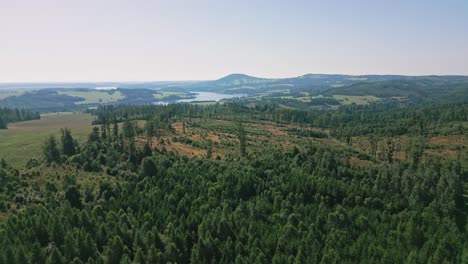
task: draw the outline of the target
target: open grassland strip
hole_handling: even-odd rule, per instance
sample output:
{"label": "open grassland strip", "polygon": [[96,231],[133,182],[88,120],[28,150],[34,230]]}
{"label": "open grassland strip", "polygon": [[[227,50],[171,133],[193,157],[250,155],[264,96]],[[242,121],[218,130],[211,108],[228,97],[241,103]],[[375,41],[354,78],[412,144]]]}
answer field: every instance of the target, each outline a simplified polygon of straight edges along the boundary
{"label": "open grassland strip", "polygon": [[8,130],[0,130],[0,158],[3,157],[9,163],[16,167],[23,167],[30,158],[40,158],[42,145],[47,137],[52,134],[58,137],[60,134],[60,128],[67,128],[71,129],[73,137],[81,143],[85,141],[88,135],[91,131],[91,123],[94,118],[90,114],[65,112],[67,113],[56,113],[41,115],[41,119],[37,120],[14,123],[9,124]]}
{"label": "open grassland strip", "polygon": [[116,102],[125,98],[125,96],[119,91],[115,91],[111,93],[106,92],[102,91],[60,91],[59,94],[62,94],[77,97],[83,98],[86,100],[82,101],[76,102],[76,104],[85,104],[106,103],[111,103]]}

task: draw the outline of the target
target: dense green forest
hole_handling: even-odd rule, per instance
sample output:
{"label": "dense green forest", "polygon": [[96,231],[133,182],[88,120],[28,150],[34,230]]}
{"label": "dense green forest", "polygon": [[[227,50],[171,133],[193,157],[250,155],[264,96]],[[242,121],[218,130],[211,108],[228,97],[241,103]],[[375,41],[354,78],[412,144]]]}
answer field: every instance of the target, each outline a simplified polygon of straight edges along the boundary
{"label": "dense green forest", "polygon": [[[178,92],[171,91],[171,95],[158,99],[153,96],[163,92],[155,90],[142,88],[136,88],[130,89],[122,88],[110,90],[99,90],[87,88],[46,88],[48,89],[28,90],[15,95],[8,96],[4,98],[0,98],[0,106],[15,108],[21,108],[30,109],[43,112],[53,112],[82,110],[92,106],[110,104],[139,105],[152,103],[159,100],[175,102],[177,100],[185,98],[190,98],[191,94],[187,92]],[[117,92],[119,96],[111,97]]]}
{"label": "dense green forest", "polygon": [[[468,114],[467,104],[434,105],[422,107],[396,108],[381,106],[352,106],[329,112],[285,109],[273,104],[259,104],[249,107],[235,102],[208,106],[181,104],[162,106],[107,106],[89,111],[96,116],[95,126],[85,144],[77,144],[72,131],[63,128],[59,139],[51,136],[44,142],[42,159],[30,161],[25,169],[14,168],[0,161],[0,210],[9,216],[0,227],[0,262],[5,263],[468,263],[467,219],[464,189],[468,175],[466,148],[461,148],[457,159],[439,158],[429,155],[419,139],[439,135],[450,135],[465,142]],[[202,139],[207,155],[189,157],[166,149],[171,145],[189,141],[189,129],[206,126],[207,121],[222,119],[227,125],[221,127],[231,141],[219,143],[236,147],[225,156],[211,157],[211,139]],[[351,160],[368,155],[353,148],[349,141],[361,137],[379,137],[382,141],[398,136],[410,137],[407,159],[396,159],[393,147],[381,149],[384,158],[371,160],[363,166],[355,166]],[[284,146],[280,143],[257,147],[252,143],[264,132],[253,130],[252,125],[270,121],[277,126],[285,126],[287,135],[301,143],[293,146]],[[182,133],[174,128],[181,123]],[[334,138],[336,144],[324,144]],[[165,135],[175,135],[169,141]]]}
{"label": "dense green forest", "polygon": [[25,121],[30,120],[39,119],[40,117],[39,113],[35,112],[33,112],[23,109],[16,109],[4,108],[0,107],[0,129],[5,129],[7,128],[7,124],[12,122]]}

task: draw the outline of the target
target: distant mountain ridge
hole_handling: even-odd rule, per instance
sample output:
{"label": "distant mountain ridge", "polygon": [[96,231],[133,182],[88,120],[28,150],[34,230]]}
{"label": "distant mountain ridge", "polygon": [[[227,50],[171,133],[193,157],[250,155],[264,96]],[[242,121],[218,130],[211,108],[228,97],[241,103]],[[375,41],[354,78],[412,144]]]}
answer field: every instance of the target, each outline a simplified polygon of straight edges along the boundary
{"label": "distant mountain ridge", "polygon": [[236,93],[241,92],[250,94],[253,93],[259,93],[271,90],[282,90],[286,89],[291,90],[306,90],[309,92],[320,92],[331,88],[335,88],[343,86],[347,86],[359,83],[364,83],[384,81],[401,80],[432,79],[457,80],[468,80],[468,76],[413,76],[391,75],[354,75],[332,74],[307,74],[295,77],[285,78],[261,78],[244,74],[236,73],[225,76],[219,79],[210,81],[196,82],[184,87],[193,90],[229,93]]}
{"label": "distant mountain ridge", "polygon": [[263,80],[267,80],[268,79],[256,77],[244,74],[236,73],[235,73],[223,77],[219,79],[215,80],[215,82],[222,83],[234,83],[232,82],[239,83],[244,83],[255,82]]}
{"label": "distant mountain ridge", "polygon": [[[122,93],[123,98],[113,103],[142,104],[150,104],[163,98],[175,100],[192,96],[197,92],[210,92],[230,94],[244,94],[255,100],[263,99],[290,107],[324,105],[332,106],[344,103],[352,103],[353,98],[358,101],[364,101],[356,97],[368,97],[369,102],[412,103],[421,104],[429,102],[468,102],[468,76],[451,75],[443,76],[363,75],[325,74],[307,74],[295,77],[285,78],[262,78],[240,73],[234,73],[215,80],[201,81],[169,81],[130,83],[31,83],[0,84],[0,102],[0,106],[41,109],[66,109],[77,107],[87,97],[93,100],[92,96],[97,96],[97,100],[108,95],[96,93],[96,86],[109,86],[116,87],[116,91]],[[9,93],[2,90],[11,88],[20,92]],[[91,94],[82,94],[87,92]]]}

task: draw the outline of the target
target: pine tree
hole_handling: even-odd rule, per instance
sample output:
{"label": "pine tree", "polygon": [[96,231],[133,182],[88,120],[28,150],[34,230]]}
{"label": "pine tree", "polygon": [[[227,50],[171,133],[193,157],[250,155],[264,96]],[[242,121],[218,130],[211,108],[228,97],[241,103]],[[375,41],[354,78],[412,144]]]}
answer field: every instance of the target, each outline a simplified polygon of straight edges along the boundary
{"label": "pine tree", "polygon": [[100,141],[100,136],[99,127],[95,127],[97,126],[93,127],[92,132],[88,137],[88,141],[91,142],[96,142]]}
{"label": "pine tree", "polygon": [[148,121],[146,124],[147,140],[147,144],[148,142],[150,147],[152,150],[152,143],[154,135],[154,125],[153,121]]}
{"label": "pine tree", "polygon": [[64,256],[65,256],[67,260],[72,260],[77,254],[78,245],[76,243],[74,236],[71,232],[68,232],[65,236],[64,249]]}
{"label": "pine tree", "polygon": [[246,155],[246,137],[244,127],[242,122],[239,122],[238,125],[238,134],[240,153],[242,157],[245,157]]}
{"label": "pine tree", "polygon": [[388,163],[393,163],[393,159],[395,148],[394,144],[392,140],[388,139],[387,142],[387,159]]}
{"label": "pine tree", "polygon": [[31,261],[28,263],[42,263],[46,260],[45,259],[44,253],[39,243],[37,242],[35,242],[32,247],[31,250]]}
{"label": "pine tree", "polygon": [[141,174],[146,177],[150,176],[154,176],[157,175],[158,170],[154,162],[151,157],[146,157],[142,160],[141,169]]}
{"label": "pine tree", "polygon": [[28,263],[28,259],[26,254],[23,248],[24,247],[19,247],[18,249],[17,247],[15,259],[16,263]]}
{"label": "pine tree", "polygon": [[114,120],[113,129],[113,140],[117,140],[118,139],[119,129],[118,124],[116,120]]}
{"label": "pine tree", "polygon": [[134,125],[128,119],[124,122],[123,127],[123,134],[125,138],[130,139],[128,138],[133,138],[135,135]]}
{"label": "pine tree", "polygon": [[379,139],[373,135],[371,135],[370,137],[369,135],[370,151],[370,156],[371,156],[373,161],[376,161],[377,157],[377,153],[378,143]]}
{"label": "pine tree", "polygon": [[60,162],[60,151],[59,151],[55,137],[51,135],[52,136],[48,137],[44,144],[43,149],[43,155],[46,161],[46,162],[50,163],[55,162]]}
{"label": "pine tree", "polygon": [[76,257],[69,263],[72,264],[83,264],[84,262],[77,257]]}
{"label": "pine tree", "polygon": [[65,263],[64,259],[61,253],[57,247],[55,247],[50,255],[47,259],[46,264],[58,264]]}
{"label": "pine tree", "polygon": [[150,145],[149,143],[148,145],[148,142],[144,144],[142,151],[142,157],[145,157],[152,156],[152,149]]}
{"label": "pine tree", "polygon": [[207,151],[206,156],[207,158],[211,158],[213,154],[213,144],[212,140],[209,139],[206,144],[207,144]]}
{"label": "pine tree", "polygon": [[7,125],[5,121],[0,117],[0,129],[7,129]]}
{"label": "pine tree", "polygon": [[137,248],[139,249],[137,250],[134,256],[133,263],[140,264],[146,263],[145,262],[145,258],[142,252],[141,248]]}
{"label": "pine tree", "polygon": [[65,192],[65,198],[70,202],[71,206],[76,208],[81,209],[82,208],[81,195],[81,194],[78,188],[77,187],[72,185],[73,186],[69,186]]}
{"label": "pine tree", "polygon": [[71,131],[67,128],[63,128],[65,129],[61,129],[61,138],[62,150],[62,154],[68,157],[73,155],[76,154],[76,151],[73,138],[71,134]]}
{"label": "pine tree", "polygon": [[107,130],[105,125],[102,125],[101,128],[101,138],[104,142],[107,138]]}
{"label": "pine tree", "polygon": [[107,251],[106,257],[107,259],[107,263],[119,263],[122,256],[123,256],[124,250],[124,246],[120,237],[119,236],[115,236],[112,241],[110,246]]}

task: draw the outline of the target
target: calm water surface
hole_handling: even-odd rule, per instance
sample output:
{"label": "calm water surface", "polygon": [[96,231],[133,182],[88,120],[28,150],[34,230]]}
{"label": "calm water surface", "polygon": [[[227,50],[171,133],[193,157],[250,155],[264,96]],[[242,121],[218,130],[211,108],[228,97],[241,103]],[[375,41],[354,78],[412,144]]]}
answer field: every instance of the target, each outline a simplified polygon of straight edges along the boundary
{"label": "calm water surface", "polygon": [[210,92],[194,92],[192,93],[196,93],[196,94],[195,98],[177,100],[177,102],[183,103],[187,102],[206,101],[219,101],[223,99],[227,99],[243,97],[247,95],[245,94],[225,94]]}

